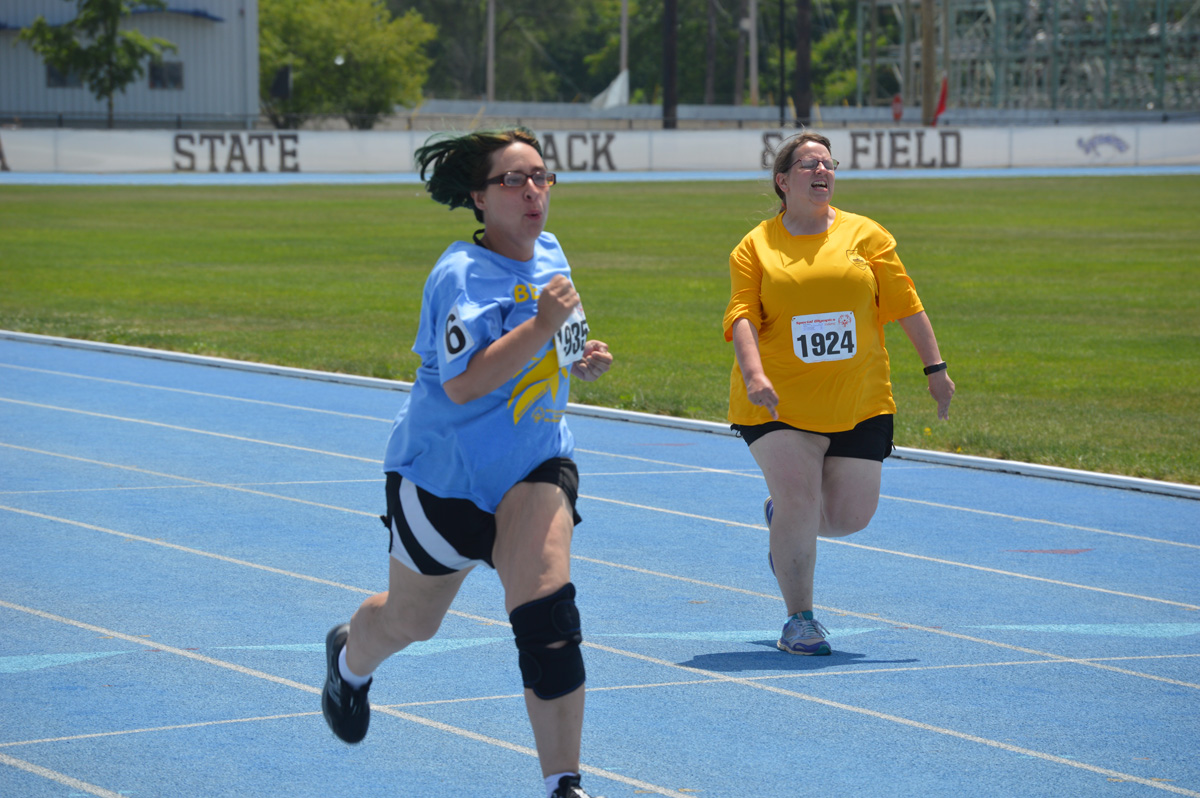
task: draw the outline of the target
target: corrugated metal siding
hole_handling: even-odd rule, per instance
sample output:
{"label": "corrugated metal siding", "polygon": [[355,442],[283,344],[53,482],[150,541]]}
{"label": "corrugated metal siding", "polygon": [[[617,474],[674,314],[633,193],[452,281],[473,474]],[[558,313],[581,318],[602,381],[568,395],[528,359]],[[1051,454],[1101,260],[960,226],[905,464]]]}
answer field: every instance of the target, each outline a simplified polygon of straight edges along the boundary
{"label": "corrugated metal siding", "polygon": [[[148,72],[114,97],[115,114],[174,116],[178,115],[229,116],[233,124],[258,117],[258,51],[257,0],[169,0],[168,8],[202,12],[221,21],[190,14],[166,12],[137,13],[123,21],[124,28],[135,28],[148,36],[165,38],[175,44],[178,51],[166,54],[164,60],[183,63],[183,90],[150,89]],[[24,43],[15,44],[19,27],[29,26],[39,14],[54,24],[69,21],[75,14],[75,5],[58,0],[6,0],[0,4],[0,23],[11,29],[0,31],[0,116],[44,114],[104,114],[106,104],[96,100],[87,88],[47,88],[45,63]]]}

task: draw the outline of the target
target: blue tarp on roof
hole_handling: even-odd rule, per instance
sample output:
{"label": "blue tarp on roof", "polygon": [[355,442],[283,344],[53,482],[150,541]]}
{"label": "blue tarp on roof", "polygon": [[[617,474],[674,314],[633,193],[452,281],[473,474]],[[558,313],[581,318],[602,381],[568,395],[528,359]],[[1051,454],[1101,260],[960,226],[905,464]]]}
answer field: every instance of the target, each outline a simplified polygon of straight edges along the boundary
{"label": "blue tarp on roof", "polygon": [[[169,7],[162,9],[140,7],[132,9],[131,14],[164,13],[169,13],[185,15],[216,22],[225,22],[225,18],[217,16],[206,10],[197,8],[193,9]],[[0,20],[0,30],[20,30],[32,24],[20,25]]]}
{"label": "blue tarp on roof", "polygon": [[216,22],[225,22],[224,18],[217,16],[206,10],[202,9],[188,9],[169,7],[165,9],[139,8],[133,9],[132,14],[153,13],[161,13],[163,12],[187,15]]}

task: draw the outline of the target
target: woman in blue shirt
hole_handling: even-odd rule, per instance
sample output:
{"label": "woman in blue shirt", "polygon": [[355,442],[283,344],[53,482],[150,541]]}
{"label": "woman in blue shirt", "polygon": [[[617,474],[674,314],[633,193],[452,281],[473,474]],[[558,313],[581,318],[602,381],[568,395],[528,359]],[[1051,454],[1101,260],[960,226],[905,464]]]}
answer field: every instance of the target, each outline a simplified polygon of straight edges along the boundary
{"label": "woman in blue shirt", "polygon": [[367,693],[373,672],[384,660],[413,642],[432,638],[470,569],[482,562],[495,568],[503,586],[548,798],[588,798],[578,782],[584,696],[580,625],[570,575],[570,543],[575,523],[578,473],[572,460],[574,441],[564,419],[571,376],[592,381],[608,370],[613,358],[603,342],[587,339],[588,324],[556,237],[544,231],[555,174],[547,172],[538,141],[528,129],[516,128],[433,138],[414,154],[433,199],[452,208],[468,206],[483,225],[471,243],[457,241],[444,252],[427,279],[414,351],[422,358],[410,396],[392,426],[385,457],[391,559],[388,591],[366,599],[349,623],[333,627],[326,638],[327,676],[322,702],[325,719],[338,737],[354,744],[365,736],[369,721]]}

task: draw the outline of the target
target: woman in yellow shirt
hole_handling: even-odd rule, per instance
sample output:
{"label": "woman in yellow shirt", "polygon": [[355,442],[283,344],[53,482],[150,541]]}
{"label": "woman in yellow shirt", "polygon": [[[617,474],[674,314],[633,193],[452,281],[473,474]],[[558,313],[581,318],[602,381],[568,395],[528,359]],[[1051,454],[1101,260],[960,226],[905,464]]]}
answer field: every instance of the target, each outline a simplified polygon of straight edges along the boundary
{"label": "woman in yellow shirt", "polygon": [[879,503],[882,462],[892,451],[892,419],[896,409],[891,392],[889,360],[884,344],[884,323],[897,320],[922,359],[940,420],[946,420],[955,387],[942,360],[931,324],[895,250],[896,240],[875,221],[831,207],[837,165],[826,137],[808,131],[783,143],[772,168],[775,190],[782,202],[781,213],[752,229],[730,255],[731,298],[724,317],[725,340],[733,342],[736,360],[731,376],[729,422],[745,441],[764,475],[770,495],[763,506],[771,541],[769,559],[790,614],[777,647],[792,654],[829,655],[824,627],[812,615],[817,536],[841,537],[866,528]]}

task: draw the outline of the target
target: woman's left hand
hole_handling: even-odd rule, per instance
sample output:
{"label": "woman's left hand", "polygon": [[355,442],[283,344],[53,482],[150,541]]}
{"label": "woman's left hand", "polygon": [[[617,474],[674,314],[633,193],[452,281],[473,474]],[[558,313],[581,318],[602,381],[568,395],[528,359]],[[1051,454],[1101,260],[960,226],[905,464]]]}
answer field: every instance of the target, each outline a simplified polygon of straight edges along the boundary
{"label": "woman's left hand", "polygon": [[583,354],[581,359],[571,365],[571,375],[586,381],[593,381],[606,372],[613,362],[613,357],[604,342],[595,340],[588,340],[585,344]]}
{"label": "woman's left hand", "polygon": [[955,391],[955,385],[948,375],[946,369],[933,374],[928,377],[928,385],[930,393],[937,403],[938,407],[937,411],[938,419],[943,421],[948,420],[949,407]]}

